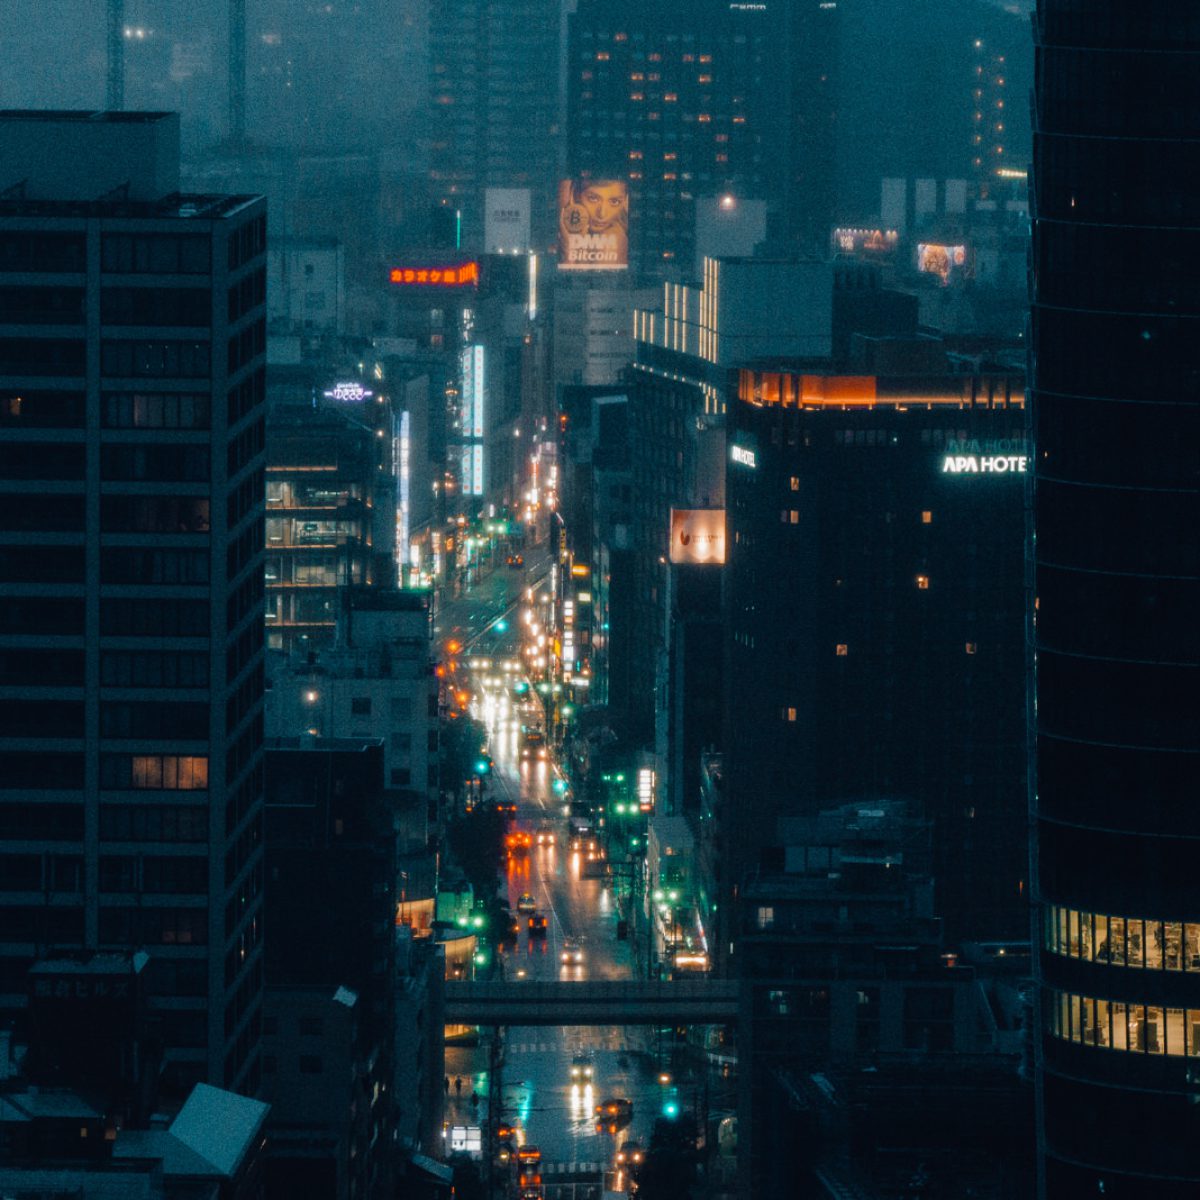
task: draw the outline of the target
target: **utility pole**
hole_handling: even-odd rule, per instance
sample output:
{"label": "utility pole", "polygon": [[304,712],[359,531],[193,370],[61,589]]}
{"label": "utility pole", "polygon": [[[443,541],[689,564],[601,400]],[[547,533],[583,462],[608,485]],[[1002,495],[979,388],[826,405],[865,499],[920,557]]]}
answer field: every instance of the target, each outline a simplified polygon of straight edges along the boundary
{"label": "utility pole", "polygon": [[124,0],[108,0],[107,11],[107,61],[106,106],[109,111],[121,111],[124,107]]}
{"label": "utility pole", "polygon": [[229,128],[230,141],[236,146],[240,146],[245,142],[246,128],[246,0],[229,0],[228,23],[229,28],[228,63]]}

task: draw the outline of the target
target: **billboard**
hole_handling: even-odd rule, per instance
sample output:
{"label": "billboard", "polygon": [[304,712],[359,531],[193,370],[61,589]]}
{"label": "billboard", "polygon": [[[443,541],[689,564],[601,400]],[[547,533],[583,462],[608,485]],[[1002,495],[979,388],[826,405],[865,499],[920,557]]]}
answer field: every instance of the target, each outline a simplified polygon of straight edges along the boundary
{"label": "billboard", "polygon": [[526,188],[485,188],[484,252],[491,254],[499,253],[528,252],[531,247],[531,205],[530,190]]}
{"label": "billboard", "polygon": [[670,562],[677,564],[723,564],[725,560],[725,509],[676,509],[672,508],[670,516]]}
{"label": "billboard", "polygon": [[932,274],[939,278],[942,286],[947,286],[952,279],[956,281],[969,275],[967,246],[961,244],[919,243],[917,247],[917,268],[919,272]]}
{"label": "billboard", "polygon": [[627,269],[629,260],[629,202],[628,187],[625,181],[612,179],[594,180],[561,180],[559,187],[558,266],[561,270],[608,270]]}
{"label": "billboard", "polygon": [[832,249],[835,254],[845,254],[862,257],[866,259],[886,259],[892,256],[898,244],[898,231],[894,229],[835,227],[832,234]]}
{"label": "billboard", "polygon": [[477,439],[484,437],[484,406],[485,398],[484,345],[475,344],[464,349],[461,356],[462,396],[462,424],[463,436]]}

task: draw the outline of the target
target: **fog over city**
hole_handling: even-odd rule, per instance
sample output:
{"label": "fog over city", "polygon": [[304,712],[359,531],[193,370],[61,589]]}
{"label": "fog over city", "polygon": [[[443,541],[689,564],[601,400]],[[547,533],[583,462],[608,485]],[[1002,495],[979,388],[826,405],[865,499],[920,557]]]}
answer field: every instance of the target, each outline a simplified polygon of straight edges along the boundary
{"label": "fog over city", "polygon": [[1200,1194],[1200,918],[1194,814],[1200,723],[1197,321],[1200,21],[1170,0],[0,0],[0,1200],[1180,1200]]}

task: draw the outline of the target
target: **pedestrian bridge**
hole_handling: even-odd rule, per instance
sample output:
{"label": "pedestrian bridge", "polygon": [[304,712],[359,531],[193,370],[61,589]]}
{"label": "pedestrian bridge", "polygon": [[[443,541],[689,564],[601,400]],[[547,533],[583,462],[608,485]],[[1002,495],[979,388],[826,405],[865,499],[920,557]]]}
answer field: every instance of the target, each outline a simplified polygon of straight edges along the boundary
{"label": "pedestrian bridge", "polygon": [[739,991],[737,981],[715,980],[646,981],[633,979],[613,981],[447,981],[445,985],[445,1023],[488,1026],[523,1026],[677,1024],[725,1024],[737,1020]]}

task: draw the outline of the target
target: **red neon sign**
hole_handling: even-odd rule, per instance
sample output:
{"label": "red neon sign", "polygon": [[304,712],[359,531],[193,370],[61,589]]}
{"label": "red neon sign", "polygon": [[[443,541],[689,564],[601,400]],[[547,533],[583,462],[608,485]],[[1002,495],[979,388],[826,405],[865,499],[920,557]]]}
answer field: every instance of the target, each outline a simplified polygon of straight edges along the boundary
{"label": "red neon sign", "polygon": [[476,260],[456,265],[439,267],[399,267],[391,269],[389,279],[392,284],[404,286],[441,287],[458,287],[478,284],[479,276],[479,265]]}

